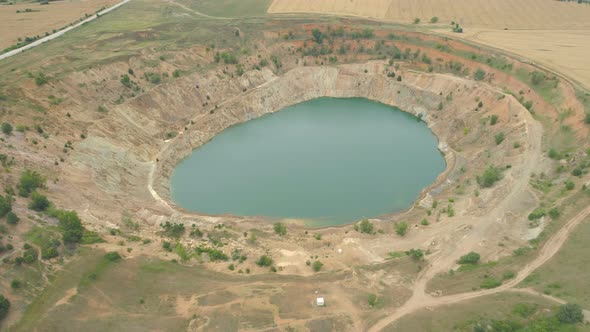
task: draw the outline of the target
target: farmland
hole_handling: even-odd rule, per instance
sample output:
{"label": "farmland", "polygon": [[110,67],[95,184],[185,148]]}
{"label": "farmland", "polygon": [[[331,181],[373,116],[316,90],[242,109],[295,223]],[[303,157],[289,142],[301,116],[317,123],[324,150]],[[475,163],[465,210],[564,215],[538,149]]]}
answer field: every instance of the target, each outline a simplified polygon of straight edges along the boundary
{"label": "farmland", "polygon": [[91,1],[73,0],[51,2],[49,5],[41,5],[38,3],[26,3],[20,2],[13,5],[0,5],[0,43],[0,51],[17,43],[19,38],[23,40],[27,37],[43,36],[47,33],[51,33],[55,30],[58,30],[84,17],[86,14],[91,15],[101,8],[111,6],[117,3],[117,0],[95,0]]}

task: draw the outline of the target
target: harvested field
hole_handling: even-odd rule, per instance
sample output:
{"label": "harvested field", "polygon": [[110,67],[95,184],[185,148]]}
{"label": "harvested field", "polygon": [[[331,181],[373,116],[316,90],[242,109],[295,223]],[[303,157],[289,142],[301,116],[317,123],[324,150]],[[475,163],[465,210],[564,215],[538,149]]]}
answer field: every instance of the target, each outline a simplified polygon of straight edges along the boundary
{"label": "harvested field", "polygon": [[467,27],[491,28],[504,29],[583,29],[590,28],[590,6],[551,0],[525,0],[517,2],[508,0],[487,1],[483,0],[446,0],[442,1],[422,0],[415,1],[409,0],[333,0],[327,1],[305,0],[274,0],[269,8],[268,13],[319,13],[358,16],[374,18],[403,23],[410,23],[416,18],[420,18],[424,22],[435,16],[439,18],[439,22],[445,24],[455,21]]}
{"label": "harvested field", "polygon": [[[590,90],[590,62],[586,59],[590,51],[590,30],[515,30],[511,31],[484,29],[468,29],[461,37],[465,39],[511,52],[532,60],[532,61],[553,69],[573,79]],[[459,36],[445,30],[450,35]]]}
{"label": "harvested field", "polygon": [[[402,23],[411,23],[417,18],[421,19],[421,27],[433,17],[438,17],[438,24],[429,26],[443,33],[497,48],[520,55],[561,73],[576,81],[587,89],[590,89],[590,63],[586,60],[590,50],[590,5],[550,0],[526,0],[518,2],[505,0],[487,1],[480,0],[472,1],[463,0],[457,1],[448,0],[442,1],[421,0],[417,1],[403,0],[339,0],[323,1],[301,0],[274,0],[268,10],[269,13],[315,13],[358,16]],[[447,24],[454,21],[459,23],[464,29],[464,34],[452,33]]]}
{"label": "harvested field", "polygon": [[[17,43],[19,37],[22,38],[36,36],[43,36],[47,32],[51,33],[54,29],[58,30],[83,17],[87,14],[92,15],[98,10],[104,7],[109,7],[119,2],[116,0],[93,0],[89,1],[75,0],[65,1],[52,2],[48,5],[41,5],[37,3],[21,3],[13,5],[4,5],[0,6],[0,44],[0,51]],[[26,12],[27,8],[33,11]]]}

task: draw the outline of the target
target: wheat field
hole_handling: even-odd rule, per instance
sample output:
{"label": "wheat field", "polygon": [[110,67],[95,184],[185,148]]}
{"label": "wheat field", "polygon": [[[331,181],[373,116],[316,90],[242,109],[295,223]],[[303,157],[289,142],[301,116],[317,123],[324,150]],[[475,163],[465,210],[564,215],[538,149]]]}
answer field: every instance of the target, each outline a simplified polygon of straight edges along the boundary
{"label": "wheat field", "polygon": [[590,28],[590,5],[571,2],[562,2],[553,0],[399,0],[274,0],[268,10],[269,13],[318,13],[359,16],[404,23],[413,22],[415,18],[420,18],[423,24],[435,16],[443,23],[454,21],[468,27],[510,29],[586,29]]}

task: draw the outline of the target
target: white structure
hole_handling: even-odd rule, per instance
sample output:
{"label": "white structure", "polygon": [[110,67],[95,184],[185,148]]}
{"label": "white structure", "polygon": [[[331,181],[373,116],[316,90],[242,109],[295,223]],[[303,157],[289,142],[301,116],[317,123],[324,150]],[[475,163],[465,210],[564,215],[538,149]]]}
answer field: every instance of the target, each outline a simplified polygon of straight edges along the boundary
{"label": "white structure", "polygon": [[321,307],[325,306],[325,301],[323,297],[318,297],[316,300],[316,306]]}

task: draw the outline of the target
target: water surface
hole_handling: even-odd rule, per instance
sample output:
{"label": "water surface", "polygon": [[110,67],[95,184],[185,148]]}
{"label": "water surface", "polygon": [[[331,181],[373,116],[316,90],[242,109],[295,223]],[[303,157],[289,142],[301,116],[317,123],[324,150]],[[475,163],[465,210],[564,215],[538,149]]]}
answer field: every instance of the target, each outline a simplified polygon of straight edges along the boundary
{"label": "water surface", "polygon": [[289,107],[281,111],[227,129],[179,163],[171,176],[171,196],[175,203],[189,210],[206,214],[231,214],[243,216],[259,216],[304,219],[312,226],[324,226],[351,222],[366,217],[373,217],[406,209],[414,202],[423,188],[431,184],[445,168],[444,158],[437,149],[437,140],[424,122],[393,107],[360,98],[320,98]]}

